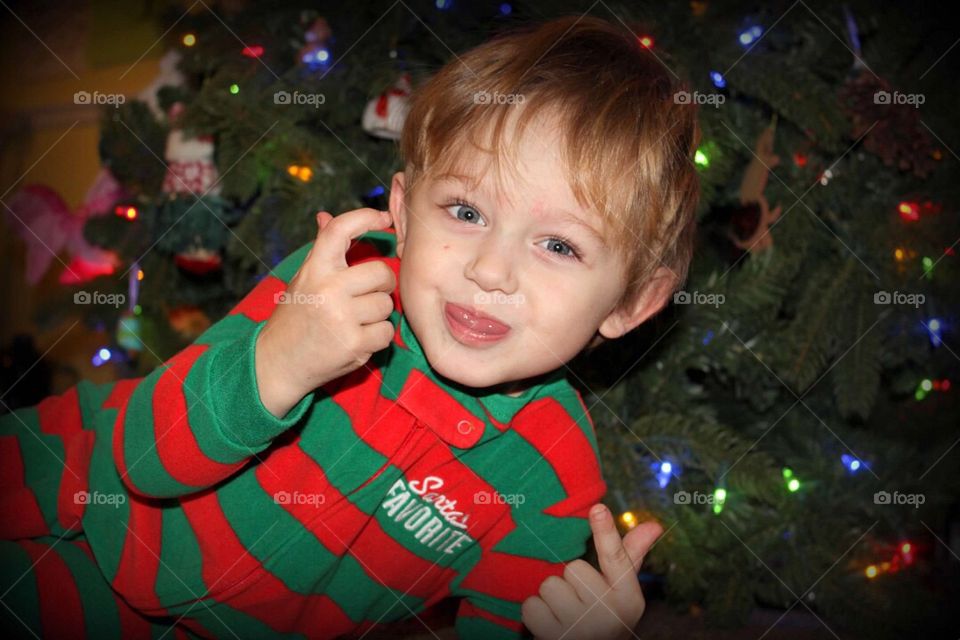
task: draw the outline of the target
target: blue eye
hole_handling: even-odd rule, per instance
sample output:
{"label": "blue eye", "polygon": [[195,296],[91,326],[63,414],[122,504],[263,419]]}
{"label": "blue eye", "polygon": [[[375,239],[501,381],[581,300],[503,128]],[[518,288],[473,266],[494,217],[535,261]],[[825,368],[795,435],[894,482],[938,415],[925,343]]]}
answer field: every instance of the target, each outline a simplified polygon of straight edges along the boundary
{"label": "blue eye", "polygon": [[[551,247],[561,246],[561,252],[547,250],[562,259],[575,260],[580,260],[581,256],[580,252],[572,243],[569,239],[561,236],[556,236],[547,240]],[[458,211],[452,214],[459,221],[470,222],[482,219],[475,206],[461,199],[457,198],[445,208],[459,207]],[[460,215],[469,215],[466,219]],[[568,252],[562,252],[564,246]],[[463,213],[466,208],[467,214]]]}

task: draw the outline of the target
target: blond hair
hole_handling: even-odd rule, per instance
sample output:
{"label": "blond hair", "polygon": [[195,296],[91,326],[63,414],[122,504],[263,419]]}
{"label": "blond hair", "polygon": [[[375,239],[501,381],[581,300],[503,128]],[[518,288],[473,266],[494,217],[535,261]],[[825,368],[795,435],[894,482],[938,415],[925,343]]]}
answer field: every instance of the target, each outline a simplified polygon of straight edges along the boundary
{"label": "blond hair", "polygon": [[[414,92],[400,141],[400,154],[406,166],[407,185],[413,185],[428,172],[440,176],[451,173],[466,141],[485,151],[492,151],[499,176],[501,159],[514,158],[522,131],[531,118],[548,114],[557,117],[561,138],[561,156],[572,192],[584,209],[595,208],[604,222],[603,234],[609,246],[623,258],[626,289],[616,308],[626,306],[639,294],[658,266],[666,266],[676,275],[675,290],[685,283],[693,250],[699,179],[692,159],[700,138],[695,105],[674,97],[684,87],[672,80],[670,71],[626,29],[596,17],[570,16],[507,31],[453,59]],[[501,144],[506,119],[518,106],[507,101],[477,99],[477,95],[523,96],[515,134]],[[493,122],[491,149],[483,149],[477,138]]]}

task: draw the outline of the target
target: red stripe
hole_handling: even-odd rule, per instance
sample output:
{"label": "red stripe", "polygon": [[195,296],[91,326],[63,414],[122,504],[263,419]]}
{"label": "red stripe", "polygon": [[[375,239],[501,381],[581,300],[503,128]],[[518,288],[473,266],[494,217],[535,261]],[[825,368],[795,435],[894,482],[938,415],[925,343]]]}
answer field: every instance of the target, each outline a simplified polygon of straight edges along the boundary
{"label": "red stripe", "polygon": [[17,436],[0,436],[0,504],[0,539],[7,540],[45,535],[49,536],[50,532],[34,492],[25,484],[25,469]]}
{"label": "red stripe", "polygon": [[149,614],[166,614],[165,610],[161,607],[154,588],[157,579],[161,549],[162,512],[154,505],[150,504],[137,495],[131,495],[129,502],[129,520],[118,569],[111,585],[133,606]]}
{"label": "red stripe", "polygon": [[522,412],[514,422],[513,429],[535,448],[549,463],[568,496],[582,492],[583,487],[597,484],[602,478],[596,454],[580,426],[558,401],[549,397],[533,401],[528,407],[535,407]]}
{"label": "red stripe", "polygon": [[246,550],[223,513],[214,493],[207,493],[182,501],[183,509],[197,537],[204,560],[202,571],[204,581],[212,597],[257,618],[278,632],[299,632],[311,637],[334,637],[353,629],[355,625],[340,607],[327,596],[298,594],[289,589]]}
{"label": "red stripe", "polygon": [[466,617],[474,617],[484,619],[521,634],[524,626],[521,622],[498,615],[475,606],[465,597],[461,602],[457,614],[457,618]]}
{"label": "red stripe", "polygon": [[141,379],[118,381],[103,405],[104,409],[117,408],[118,412],[113,425],[113,456],[118,475],[128,489],[135,492],[140,493],[139,488],[135,487],[132,480],[129,476],[126,467],[124,447],[125,437],[125,416],[130,397]]}
{"label": "red stripe", "polygon": [[[425,599],[434,596],[439,589],[444,589],[457,574],[454,570],[442,567],[414,554],[387,533],[376,519],[369,516],[358,508],[329,482],[322,469],[299,446],[293,445],[272,451],[255,472],[258,481],[267,495],[274,496],[294,486],[302,494],[323,496],[324,500],[320,505],[287,502],[281,505],[319,540],[331,553],[340,556],[348,552],[359,560],[359,564],[372,579],[391,588]],[[269,468],[298,471],[279,479]]]}
{"label": "red stripe", "polygon": [[562,576],[566,563],[552,563],[538,559],[493,551],[485,553],[471,571],[461,583],[460,588],[477,591],[520,604],[527,598],[538,593],[541,583],[550,575]]}
{"label": "red stripe", "polygon": [[77,389],[74,385],[62,394],[57,396],[48,396],[36,405],[41,432],[62,437],[66,438],[82,430],[83,427]]}
{"label": "red stripe", "polygon": [[84,615],[80,595],[72,573],[63,558],[47,544],[39,543],[29,540],[18,540],[18,544],[28,552],[33,565],[32,570],[36,578],[43,638],[72,638],[85,637],[84,624]]}
{"label": "red stripe", "polygon": [[[204,487],[215,483],[230,475],[245,464],[245,460],[232,464],[225,464],[211,459],[200,449],[188,417],[188,408],[184,390],[184,381],[197,360],[209,347],[201,343],[189,346],[168,361],[167,368],[158,379],[152,397],[154,432],[157,454],[164,468],[176,481],[191,487]],[[191,395],[190,402],[200,402],[202,411],[208,411],[207,406],[212,400],[209,396],[199,399]]]}
{"label": "red stripe", "polygon": [[258,323],[268,319],[277,305],[276,294],[286,290],[287,284],[275,276],[267,275],[230,311],[228,315],[242,314],[254,322]]}
{"label": "red stripe", "polygon": [[57,504],[58,521],[61,527],[66,530],[75,529],[82,530],[81,522],[86,506],[86,501],[76,499],[78,492],[89,492],[89,465],[97,434],[90,430],[77,433],[70,437],[65,439],[65,464],[61,476],[58,493]]}

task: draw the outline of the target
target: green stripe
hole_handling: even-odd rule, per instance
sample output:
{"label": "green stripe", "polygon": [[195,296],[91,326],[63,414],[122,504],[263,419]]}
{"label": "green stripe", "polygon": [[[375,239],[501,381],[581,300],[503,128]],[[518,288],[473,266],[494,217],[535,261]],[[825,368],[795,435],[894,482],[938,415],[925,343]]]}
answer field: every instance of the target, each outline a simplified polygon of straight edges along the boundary
{"label": "green stripe", "polygon": [[208,592],[202,576],[203,559],[201,550],[189,521],[181,508],[173,506],[162,510],[161,523],[161,543],[160,562],[155,583],[155,592],[161,603],[181,603],[185,601],[203,597]]}
{"label": "green stripe", "polygon": [[[314,421],[305,428],[301,435],[300,446],[323,470],[331,484],[342,493],[351,493],[368,480],[388,459],[367,444],[354,429],[348,414],[331,397],[324,397],[316,408],[314,415],[322,419]],[[356,425],[362,429],[369,428],[369,425]]]}
{"label": "green stripe", "polygon": [[463,640],[482,639],[507,639],[511,640],[524,637],[522,635],[495,623],[485,619],[474,617],[469,617],[459,616],[455,622],[455,629],[457,637]]}
{"label": "green stripe", "polygon": [[[167,472],[161,461],[156,447],[154,417],[152,403],[158,378],[166,373],[169,365],[163,364],[153,371],[138,384],[129,399],[123,424],[124,432],[123,454],[128,478],[140,491],[155,495],[180,495],[192,492],[196,489],[177,481]],[[160,432],[156,437],[165,437]],[[170,425],[164,425],[164,429],[169,429]]]}
{"label": "green stripe", "polygon": [[[303,634],[282,634],[274,630],[265,623],[254,617],[223,603],[208,600],[169,608],[168,610],[177,617],[184,613],[186,618],[198,620],[203,627],[214,638],[239,638],[243,639],[254,638],[276,638],[291,639],[304,638]],[[165,637],[168,640],[173,637],[169,632]],[[190,633],[190,637],[198,637]]]}
{"label": "green stripe", "polygon": [[[5,630],[17,634],[21,637],[42,637],[42,630],[40,620],[39,597],[37,581],[32,569],[32,562],[28,553],[14,541],[0,540],[0,593],[3,597],[3,605],[0,605],[0,623]],[[34,635],[29,635],[24,625],[30,628]]]}
{"label": "green stripe", "polygon": [[53,552],[58,553],[68,566],[73,577],[74,584],[77,585],[81,601],[87,638],[120,638],[121,627],[118,606],[114,592],[104,579],[103,575],[97,566],[83,550],[67,542],[62,542],[54,548]]}
{"label": "green stripe", "polygon": [[323,592],[335,601],[347,614],[352,620],[359,623],[366,619],[379,619],[384,623],[410,617],[410,610],[418,611],[425,607],[425,600],[384,586],[368,576],[363,567],[356,559],[349,555],[344,555],[333,578],[327,585]]}
{"label": "green stripe", "polygon": [[270,275],[275,276],[287,284],[291,280],[305,259],[310,250],[313,245],[313,241],[310,241],[299,248],[285,258],[275,267],[271,270]]}
{"label": "green stripe", "polygon": [[[119,569],[121,553],[127,533],[127,525],[130,515],[129,497],[121,504],[88,504],[84,512],[82,524],[89,543],[95,550],[98,563],[109,583],[112,583]],[[113,425],[118,412],[116,409],[103,409],[89,425],[97,431],[89,467],[89,492],[98,491],[107,494],[129,496],[118,474],[113,457]]]}
{"label": "green stripe", "polygon": [[4,416],[3,421],[10,426],[3,431],[16,435],[22,458],[24,469],[24,481],[34,494],[44,519],[52,533],[59,535],[65,532],[58,524],[57,511],[57,499],[65,462],[65,448],[61,437],[42,433],[40,423],[38,410],[34,407],[26,407],[16,411],[14,416]]}

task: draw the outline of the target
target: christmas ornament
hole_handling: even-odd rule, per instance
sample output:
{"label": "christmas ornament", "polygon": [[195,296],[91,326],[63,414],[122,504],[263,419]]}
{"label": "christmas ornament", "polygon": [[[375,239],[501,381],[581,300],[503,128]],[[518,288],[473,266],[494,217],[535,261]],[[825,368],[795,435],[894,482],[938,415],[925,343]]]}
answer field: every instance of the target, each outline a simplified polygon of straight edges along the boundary
{"label": "christmas ornament", "polygon": [[758,253],[766,250],[773,246],[773,238],[769,230],[779,218],[782,208],[779,204],[772,211],[763,193],[768,180],[770,170],[779,165],[780,159],[773,151],[773,143],[777,119],[775,114],[770,123],[757,138],[753,154],[741,182],[739,194],[741,208],[734,216],[732,220],[733,229],[728,232],[728,237],[735,246],[743,250]]}
{"label": "christmas ornament", "polygon": [[159,61],[159,73],[151,82],[151,83],[137,94],[137,99],[146,103],[157,120],[163,120],[166,115],[161,108],[158,101],[158,91],[164,87],[179,87],[184,84],[185,79],[178,69],[182,57],[179,51],[175,49],[171,49],[164,54]]}
{"label": "christmas ornament", "polygon": [[180,101],[172,106],[168,115],[171,127],[166,143],[165,158],[167,162],[167,168],[161,190],[172,198],[183,193],[198,196],[209,194],[219,195],[218,173],[214,161],[214,145],[212,136],[188,136],[179,125],[185,107]]}
{"label": "christmas ornament", "polygon": [[210,318],[198,307],[190,305],[185,305],[173,309],[169,312],[168,317],[169,324],[177,333],[183,339],[191,342],[201,335],[211,324]]}
{"label": "christmas ornament", "polygon": [[107,169],[103,168],[88,191],[83,204],[72,212],[59,194],[49,187],[41,185],[27,185],[14,194],[3,209],[10,225],[26,243],[27,259],[25,279],[30,286],[37,284],[55,256],[65,249],[71,254],[71,260],[59,277],[60,284],[76,285],[113,272],[120,262],[116,253],[88,244],[83,235],[83,227],[89,217],[97,217],[109,212],[114,202],[128,196]]}
{"label": "christmas ornament", "polygon": [[196,275],[204,275],[220,269],[222,260],[218,252],[208,249],[200,247],[201,248],[193,248],[177,253],[174,258],[175,264],[183,270]]}
{"label": "christmas ornament", "polygon": [[367,103],[362,118],[363,131],[380,138],[395,140],[399,139],[409,108],[409,97],[412,91],[411,77],[409,72],[402,73],[392,86]]}

